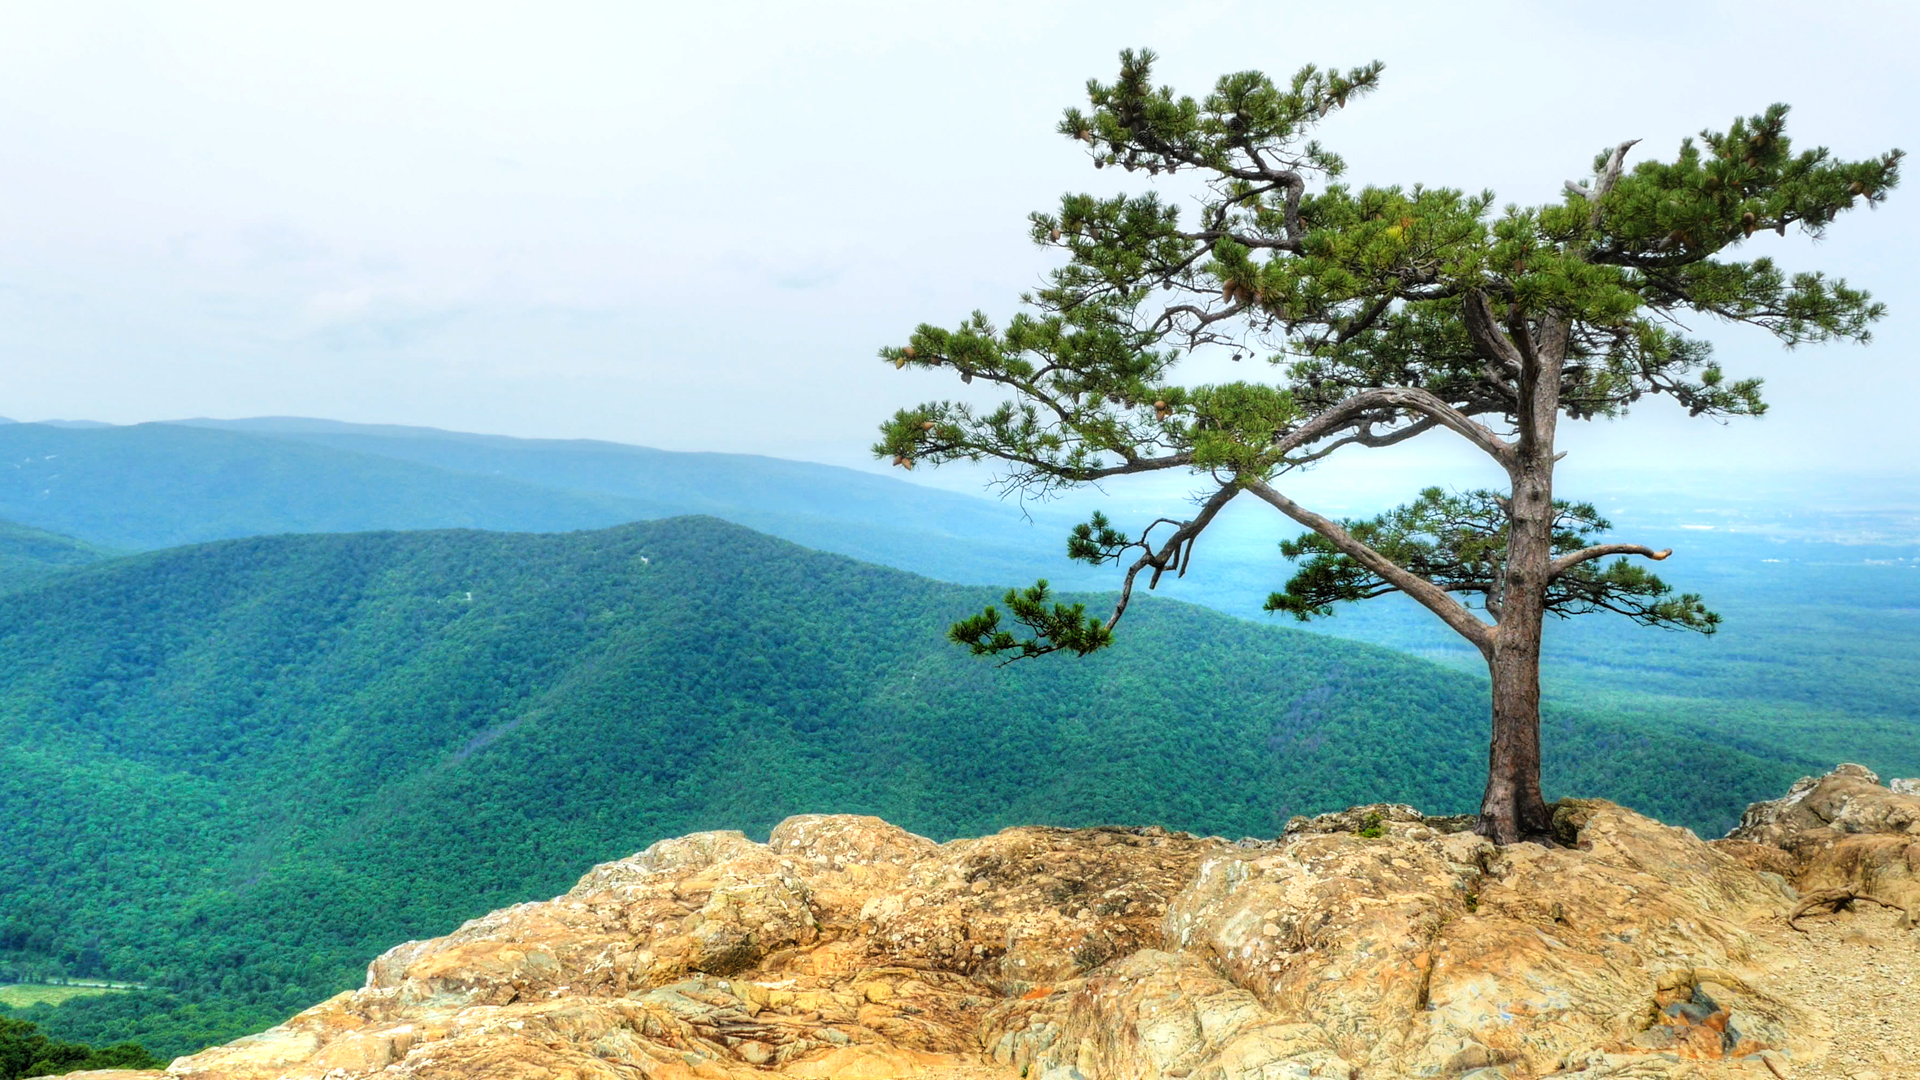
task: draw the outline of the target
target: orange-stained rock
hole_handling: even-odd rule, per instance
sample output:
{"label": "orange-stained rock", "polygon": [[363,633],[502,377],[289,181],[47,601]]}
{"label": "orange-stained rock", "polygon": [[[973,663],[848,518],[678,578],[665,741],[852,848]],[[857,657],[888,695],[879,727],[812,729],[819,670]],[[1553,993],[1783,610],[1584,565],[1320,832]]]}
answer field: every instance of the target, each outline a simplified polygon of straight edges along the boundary
{"label": "orange-stained rock", "polygon": [[902,888],[872,895],[859,911],[861,932],[873,948],[888,956],[978,978],[1000,995],[1015,995],[1083,973],[1100,964],[1158,942],[1160,920],[1170,902],[1186,886],[1201,858],[1219,848],[1219,842],[1156,830],[1021,828],[983,838],[954,841],[912,867]]}
{"label": "orange-stained rock", "polygon": [[[1293,841],[1269,850],[1223,850],[1207,860],[1164,920],[1165,948],[1180,955],[1104,968],[1045,1000],[1004,1007],[994,1019],[1001,1056],[1016,1063],[1026,1056],[1044,1067],[1085,1061],[1102,1076],[1160,1077],[1224,1066],[1229,1057],[1250,1075],[1299,1075],[1351,1068],[1387,1076],[1455,1075],[1479,1068],[1508,1068],[1516,1075],[1541,1075],[1596,1053],[1635,1054],[1635,1038],[1659,1021],[1659,987],[1674,967],[1753,970],[1758,943],[1742,925],[1784,911],[1788,894],[1687,833],[1598,802],[1579,804],[1578,848],[1495,847],[1473,833],[1384,829],[1379,837],[1296,829]],[[1809,1013],[1746,988],[1747,981],[1728,975],[1743,991],[1722,993],[1722,1024],[1735,1010],[1747,1029],[1687,1057],[1746,1056],[1767,1048],[1817,1052],[1821,1026]],[[1672,1051],[1665,1038],[1651,1051]]]}

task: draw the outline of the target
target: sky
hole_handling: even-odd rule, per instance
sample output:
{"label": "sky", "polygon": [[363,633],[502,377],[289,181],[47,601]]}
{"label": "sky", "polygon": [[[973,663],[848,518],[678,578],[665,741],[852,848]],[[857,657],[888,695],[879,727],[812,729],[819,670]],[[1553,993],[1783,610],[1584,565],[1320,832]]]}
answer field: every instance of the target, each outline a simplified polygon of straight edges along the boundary
{"label": "sky", "polygon": [[[1073,189],[1108,194],[1146,178],[1094,170],[1053,125],[1092,77],[1110,79],[1123,46],[1160,52],[1159,81],[1199,95],[1226,71],[1385,62],[1383,89],[1325,123],[1318,136],[1348,160],[1351,181],[1492,188],[1503,201],[1548,201],[1604,147],[1637,136],[1641,152],[1668,156],[1683,136],[1785,100],[1798,145],[1825,144],[1848,158],[1919,146],[1920,65],[1910,63],[1920,10],[1906,4],[1200,3],[685,4],[561,3],[104,4],[0,2],[0,416],[108,421],[287,415],[780,456],[867,468],[876,423],[895,409],[956,390],[934,373],[896,372],[874,355],[924,321],[951,324],[978,307],[1003,321],[1052,263],[1026,236],[1025,216]],[[1701,324],[1731,374],[1765,376],[1774,410],[1761,421],[1699,422],[1660,402],[1623,421],[1565,426],[1566,475],[1671,484],[1704,474],[1737,478],[1918,473],[1920,181],[1880,208],[1847,215],[1818,245],[1793,235],[1754,248],[1865,285],[1892,308],[1872,344],[1781,349],[1760,332]],[[1322,485],[1473,471],[1458,448],[1425,441],[1393,455],[1327,465]],[[912,479],[977,490],[978,473],[918,471]]]}

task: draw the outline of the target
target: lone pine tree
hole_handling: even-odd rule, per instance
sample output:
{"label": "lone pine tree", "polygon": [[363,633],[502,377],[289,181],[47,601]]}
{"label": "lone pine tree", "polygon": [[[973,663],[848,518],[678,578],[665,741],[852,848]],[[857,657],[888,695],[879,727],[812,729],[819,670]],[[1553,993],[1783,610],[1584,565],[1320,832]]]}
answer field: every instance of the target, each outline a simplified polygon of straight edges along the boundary
{"label": "lone pine tree", "polygon": [[[1114,84],[1089,83],[1090,110],[1068,109],[1058,129],[1102,167],[1166,179],[1199,202],[1192,223],[1157,193],[1064,196],[1057,212],[1031,215],[1032,239],[1067,257],[1002,329],[978,312],[954,330],[922,324],[906,345],[880,351],[895,367],[939,368],[1005,388],[995,407],[940,400],[896,413],[873,450],[900,465],[988,459],[1007,465],[1006,483],[1034,493],[1164,470],[1191,474],[1203,488],[1190,518],[1158,520],[1134,535],[1096,513],[1067,539],[1073,559],[1127,564],[1117,605],[1105,620],[1051,600],[1046,581],[1005,598],[1017,635],[994,606],[953,626],[950,637],[980,653],[1017,659],[1062,650],[1084,655],[1109,644],[1139,575],[1185,574],[1195,540],[1230,500],[1249,493],[1308,530],[1283,548],[1298,570],[1266,607],[1304,619],[1330,614],[1336,603],[1402,592],[1427,608],[1483,653],[1491,673],[1492,735],[1481,830],[1502,844],[1551,831],[1540,787],[1539,666],[1543,618],[1609,610],[1649,625],[1712,633],[1719,621],[1694,594],[1678,595],[1637,561],[1669,555],[1638,544],[1599,542],[1608,527],[1591,506],[1554,498],[1558,421],[1622,416],[1645,395],[1666,395],[1694,417],[1754,416],[1763,412],[1759,379],[1729,380],[1682,319],[1693,313],[1764,328],[1786,344],[1865,339],[1884,307],[1837,279],[1724,256],[1765,234],[1822,233],[1842,211],[1883,201],[1897,182],[1900,150],[1859,162],[1790,147],[1783,104],[1682,143],[1674,160],[1628,163],[1632,140],[1599,153],[1587,183],[1568,182],[1554,203],[1496,209],[1493,195],[1426,187],[1343,185],[1341,160],[1306,133],[1378,85],[1380,64],[1340,72],[1304,67],[1284,86],[1255,71],[1224,76],[1202,101],[1151,84],[1152,53],[1127,51]],[[1413,502],[1371,520],[1332,520],[1286,495],[1286,478],[1345,449],[1396,445],[1433,433],[1467,440],[1505,472],[1506,491],[1422,492]],[[1266,354],[1271,377],[1188,387],[1172,381],[1180,364],[1204,349]]]}

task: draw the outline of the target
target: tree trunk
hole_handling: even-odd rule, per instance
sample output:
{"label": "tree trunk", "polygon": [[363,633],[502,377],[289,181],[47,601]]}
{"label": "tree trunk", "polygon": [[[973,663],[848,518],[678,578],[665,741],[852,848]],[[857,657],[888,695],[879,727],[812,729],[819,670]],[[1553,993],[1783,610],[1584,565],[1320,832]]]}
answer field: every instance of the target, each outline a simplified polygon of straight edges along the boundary
{"label": "tree trunk", "polygon": [[[1491,732],[1488,778],[1481,809],[1480,831],[1496,843],[1507,844],[1551,834],[1551,817],[1540,788],[1541,748],[1539,725],[1539,675],[1541,612],[1535,604],[1530,618],[1509,609],[1503,619],[1489,663],[1492,686]],[[1531,621],[1530,633],[1520,622]]]}
{"label": "tree trunk", "polygon": [[1489,776],[1482,803],[1480,832],[1499,844],[1551,835],[1551,819],[1540,788],[1539,673],[1545,594],[1551,568],[1553,524],[1551,426],[1545,439],[1534,443],[1532,454],[1514,472],[1510,501],[1507,561],[1497,624],[1488,656],[1492,695]]}

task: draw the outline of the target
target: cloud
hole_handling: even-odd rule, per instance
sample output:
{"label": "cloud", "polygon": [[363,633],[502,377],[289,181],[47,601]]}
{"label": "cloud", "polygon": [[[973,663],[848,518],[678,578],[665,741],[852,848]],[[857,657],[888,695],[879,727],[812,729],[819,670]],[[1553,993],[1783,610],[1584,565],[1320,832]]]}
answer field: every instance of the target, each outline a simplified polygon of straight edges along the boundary
{"label": "cloud", "polygon": [[817,248],[778,248],[750,253],[736,252],[727,262],[731,268],[761,284],[787,290],[809,290],[831,285],[845,275],[856,263],[855,254],[845,246]]}
{"label": "cloud", "polygon": [[302,264],[329,257],[331,253],[329,247],[312,234],[283,221],[271,220],[245,225],[238,230],[239,240],[248,257],[248,261],[256,266]]}
{"label": "cloud", "polygon": [[333,351],[368,349],[394,350],[418,345],[441,334],[477,309],[469,302],[429,301],[401,294],[360,287],[345,290],[317,293],[308,299],[305,312],[308,328],[304,336]]}

